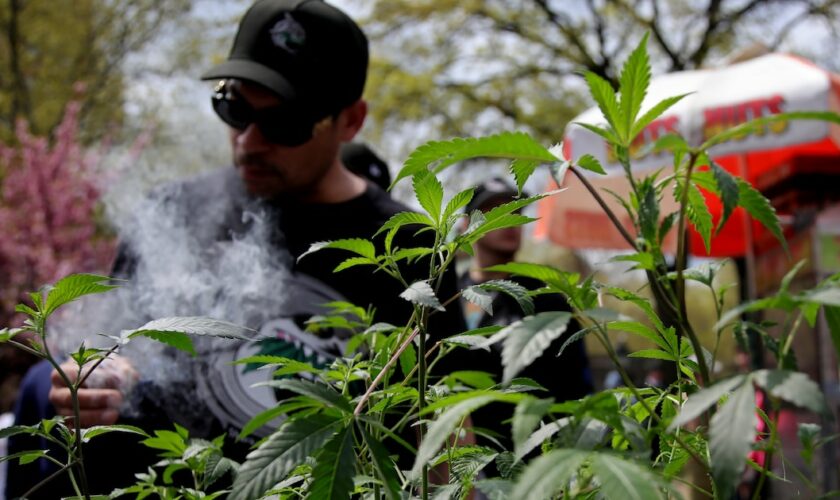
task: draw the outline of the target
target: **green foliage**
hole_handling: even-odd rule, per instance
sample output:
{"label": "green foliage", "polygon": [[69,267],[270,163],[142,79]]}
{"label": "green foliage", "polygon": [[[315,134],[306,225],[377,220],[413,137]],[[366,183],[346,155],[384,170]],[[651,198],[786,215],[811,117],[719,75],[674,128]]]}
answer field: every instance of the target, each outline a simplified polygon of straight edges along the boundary
{"label": "green foliage", "polygon": [[[458,163],[478,158],[505,158],[519,189],[544,164],[556,179],[572,168],[605,174],[593,156],[567,160],[524,132],[429,143],[414,151],[394,180],[410,180],[420,212],[403,212],[389,219],[370,240],[356,238],[315,243],[301,258],[315,259],[322,250],[348,254],[335,271],[364,266],[397,279],[413,312],[405,325],[375,324],[373,307],[336,302],[306,324],[310,332],[339,329],[348,341],[342,356],[323,367],[277,356],[255,355],[237,361],[246,370],[265,365],[276,378],[261,385],[293,395],[255,416],[241,431],[240,438],[277,425],[268,437],[256,444],[241,466],[223,455],[221,438],[211,441],[191,438],[185,428],[154,431],[143,443],[161,453],[163,460],[121,493],[166,498],[212,498],[227,494],[233,500],[276,495],[281,498],[462,498],[476,488],[493,498],[673,498],[671,487],[691,460],[713,479],[716,498],[731,498],[754,444],[756,413],[769,425],[767,451],[778,449],[775,412],[756,408],[755,390],[765,391],[774,410],[786,403],[825,415],[829,410],[819,387],[796,369],[792,343],[801,320],[813,324],[822,308],[835,339],[840,338],[840,278],[833,277],[806,291],[791,291],[798,265],[785,277],[774,295],[751,301],[724,313],[721,289],[715,285],[719,264],[686,270],[686,237],[689,224],[701,234],[707,248],[738,205],[783,241],[779,220],[767,199],[747,183],[709,161],[708,153],[673,134],[658,141],[655,148],[673,150],[675,171],[639,178],[633,172],[630,146],[639,132],[682,97],[666,99],[641,113],[651,74],[646,35],[631,53],[616,83],[591,72],[584,76],[607,122],[607,128],[588,126],[606,140],[621,163],[632,192],[621,202],[634,227],[621,230],[632,252],[619,258],[645,272],[653,301],[635,292],[541,264],[511,263],[490,267],[491,271],[540,281],[534,291],[506,278],[469,286],[459,296],[492,314],[494,297],[505,293],[519,304],[526,316],[514,324],[457,332],[444,340],[430,331],[430,317],[457,304],[454,297],[439,297],[441,281],[460,250],[469,253],[476,242],[492,231],[531,223],[520,211],[551,193],[516,199],[485,212],[461,213],[475,194],[471,188],[449,196],[436,174]],[[587,335],[603,346],[628,386],[598,393],[574,401],[556,401],[537,382],[516,377],[546,351],[553,342],[565,334],[570,324],[582,325],[566,339],[560,351]],[[718,336],[755,331],[777,358],[778,366],[722,379],[708,368],[715,363],[716,347],[705,347],[687,319],[686,281],[711,288],[715,299]],[[52,360],[46,340],[46,320],[56,308],[86,294],[108,291],[103,277],[84,275],[66,278],[18,309],[30,318],[23,328],[0,330],[0,339]],[[189,335],[248,338],[247,330],[224,322],[199,318],[165,318],[122,333],[111,351],[81,346],[71,357],[91,369],[136,337],[148,337],[195,354]],[[636,336],[650,344],[627,355],[671,363],[677,380],[666,388],[634,386],[615,350],[616,331]],[[142,434],[147,431],[119,425],[70,430],[61,417],[33,426],[16,426],[0,431],[0,436],[27,435],[46,437],[71,452],[93,437],[115,432]],[[489,431],[471,427],[471,414],[490,404],[510,408],[510,433],[481,447],[460,441],[471,431],[482,436]],[[487,349],[501,342],[502,380],[495,380],[492,367],[441,372],[438,363],[467,349]],[[741,314],[779,309],[788,317],[775,333],[770,324],[740,320]],[[568,310],[535,313],[534,298],[544,294],[560,294],[569,304]],[[701,188],[721,197],[724,216],[715,228]],[[800,429],[806,461],[822,443],[812,428]],[[396,248],[394,243],[402,232],[427,235],[426,246]],[[674,230],[680,242],[675,260],[666,259],[662,241]],[[449,484],[429,485],[430,467],[447,467]],[[404,475],[394,457],[401,450],[414,455],[414,463]],[[174,473],[192,473],[194,488],[174,487]],[[34,449],[8,458],[23,461],[52,457]],[[662,198],[672,191],[679,206],[675,212],[662,211]],[[22,332],[36,332],[38,343],[18,343]],[[626,316],[623,305],[642,312],[643,322]],[[218,487],[227,475],[234,481],[229,491]],[[408,279],[407,267],[427,273]],[[766,481],[775,479],[769,471],[758,468]],[[708,144],[744,133],[720,135]],[[82,463],[67,463],[73,474]],[[784,119],[819,117],[793,114]],[[617,301],[622,312],[607,307]]]}
{"label": "green foliage", "polygon": [[306,458],[314,454],[335,435],[341,425],[341,421],[322,415],[317,415],[304,419],[291,420],[285,423],[258,448],[249,454],[246,461],[240,469],[229,496],[233,500],[258,498],[280,481],[299,464],[303,463]]}

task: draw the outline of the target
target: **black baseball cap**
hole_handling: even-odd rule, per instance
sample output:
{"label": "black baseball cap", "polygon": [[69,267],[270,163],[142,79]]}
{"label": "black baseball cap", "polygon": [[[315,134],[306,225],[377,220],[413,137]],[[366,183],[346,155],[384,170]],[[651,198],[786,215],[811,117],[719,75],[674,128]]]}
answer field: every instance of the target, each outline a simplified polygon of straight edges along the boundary
{"label": "black baseball cap", "polygon": [[305,109],[312,120],[317,120],[338,112],[360,98],[364,89],[368,64],[368,40],[357,24],[341,10],[321,0],[259,0],[249,8],[242,19],[228,59],[202,75],[204,80],[233,78],[257,84],[277,94],[284,102],[298,109]]}
{"label": "black baseball cap", "polygon": [[372,181],[384,190],[390,188],[391,178],[387,163],[374,152],[370,147],[360,142],[344,143],[340,152],[341,160],[349,170]]}
{"label": "black baseball cap", "polygon": [[[506,181],[498,177],[494,177],[483,182],[475,187],[473,199],[466,205],[465,210],[467,214],[475,210],[480,209],[486,204],[492,200],[500,199],[507,203],[520,194],[517,189]],[[527,198],[528,194],[523,192],[522,196]]]}

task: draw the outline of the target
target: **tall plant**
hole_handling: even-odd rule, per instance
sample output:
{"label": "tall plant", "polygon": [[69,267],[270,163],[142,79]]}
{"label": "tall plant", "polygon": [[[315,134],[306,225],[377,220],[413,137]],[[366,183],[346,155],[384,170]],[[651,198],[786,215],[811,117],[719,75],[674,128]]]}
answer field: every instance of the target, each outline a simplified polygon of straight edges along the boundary
{"label": "tall plant", "polygon": [[[840,117],[830,113],[789,113],[761,119],[722,133],[694,148],[676,134],[659,139],[654,148],[673,152],[673,169],[639,177],[633,169],[629,147],[646,126],[685,96],[668,98],[641,113],[651,74],[645,37],[629,58],[620,75],[618,93],[602,78],[587,72],[586,81],[605,118],[606,126],[583,125],[602,137],[618,157],[631,188],[630,198],[620,200],[634,228],[626,229],[581,172],[606,173],[594,156],[564,159],[560,148],[546,149],[524,133],[508,133],[490,137],[429,143],[414,151],[396,177],[395,183],[410,177],[421,212],[404,212],[392,218],[379,231],[387,237],[381,252],[369,240],[343,240],[317,244],[312,250],[338,249],[352,254],[336,271],[361,264],[402,279],[397,263],[424,258],[430,262],[428,280],[405,284],[404,298],[416,306],[410,325],[387,334],[374,327],[359,334],[373,354],[364,363],[364,395],[353,395],[324,372],[317,382],[278,381],[308,403],[303,408],[282,404],[274,414],[285,413],[286,423],[243,464],[232,498],[252,498],[296,469],[302,480],[297,493],[345,498],[355,490],[395,498],[401,489],[461,497],[474,486],[493,496],[515,498],[588,497],[592,496],[650,498],[666,496],[690,459],[712,479],[712,491],[697,483],[690,486],[713,497],[726,498],[733,492],[756,438],[756,411],[768,421],[771,431],[763,446],[771,452],[779,447],[772,415],[756,407],[755,387],[767,392],[776,410],[783,401],[823,414],[828,410],[817,385],[788,364],[792,339],[801,318],[813,323],[820,306],[833,318],[840,294],[834,278],[805,293],[790,294],[786,277],[775,297],[746,304],[718,319],[717,336],[724,335],[741,312],[776,307],[799,315],[785,326],[777,345],[778,367],[718,380],[711,370],[717,350],[703,345],[688,320],[685,283],[691,279],[712,288],[718,266],[688,269],[686,241],[689,224],[701,234],[707,247],[737,205],[743,208],[785,244],[777,217],[768,200],[743,179],[737,178],[712,161],[707,149],[777,121],[806,118],[840,122]],[[509,327],[471,331],[428,346],[428,317],[455,299],[436,295],[440,278],[459,250],[471,252],[471,245],[488,231],[532,222],[517,211],[552,192],[507,203],[485,213],[458,213],[474,195],[470,188],[447,199],[436,174],[459,162],[479,157],[511,159],[510,171],[520,189],[539,166],[547,164],[559,185],[569,172],[578,177],[600,203],[633,252],[624,258],[646,273],[656,306],[632,292],[544,265],[511,262],[491,269],[541,280],[545,287],[534,293],[563,294],[574,311],[534,314]],[[586,326],[563,345],[593,334],[613,359],[627,386],[567,403],[536,397],[517,375],[565,331],[573,317]],[[618,360],[611,339],[618,330],[650,340],[653,347],[630,354],[634,356],[674,362],[678,380],[664,389],[636,387]],[[516,405],[510,431],[515,449],[506,451],[456,444],[470,413],[494,401]],[[454,373],[430,384],[435,362],[456,348],[482,348],[502,342],[503,380],[497,381]],[[420,438],[413,467],[403,475],[377,442],[398,431],[382,425],[393,401],[408,401],[418,423]],[[509,293],[530,313],[533,294],[504,279],[463,289],[460,296],[491,312],[491,290]],[[428,231],[435,235],[432,248],[392,248],[390,242],[399,230]],[[647,322],[634,321],[599,306],[602,294],[635,304],[645,313]],[[700,188],[716,193],[724,204],[723,218],[715,227]],[[450,467],[450,484],[433,489],[429,484],[429,466],[442,463]],[[674,231],[678,242],[675,270],[669,269],[663,249],[664,238]],[[502,476],[478,480],[478,472],[494,461]],[[661,213],[662,197],[674,196],[680,209],[673,213]],[[344,372],[357,368],[358,360],[338,360],[333,368]],[[452,238],[452,228],[463,217],[468,218],[467,230]],[[314,466],[301,472],[308,456],[314,456]],[[528,454],[541,447],[543,455],[529,461]],[[771,473],[755,462],[765,478]],[[265,360],[283,366],[288,360]]]}

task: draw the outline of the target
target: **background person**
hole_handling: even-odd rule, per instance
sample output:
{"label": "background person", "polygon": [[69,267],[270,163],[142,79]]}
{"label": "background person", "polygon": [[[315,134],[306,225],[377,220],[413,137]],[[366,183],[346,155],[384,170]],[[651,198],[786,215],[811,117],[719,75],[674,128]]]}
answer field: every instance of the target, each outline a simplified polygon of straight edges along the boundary
{"label": "background person", "polygon": [[[583,341],[579,341],[568,346],[561,356],[557,357],[560,348],[567,338],[579,330],[578,323],[571,321],[566,332],[545,349],[544,353],[517,376],[532,379],[547,389],[545,393],[534,393],[538,397],[552,397],[558,402],[582,397],[594,391],[588,360]],[[490,232],[474,244],[474,256],[468,271],[460,277],[460,287],[463,288],[491,280],[504,279],[516,282],[530,290],[541,288],[542,283],[534,279],[510,275],[496,271],[490,271],[485,268],[514,261],[522,242],[522,227],[511,227]],[[462,301],[465,319],[469,329],[496,325],[507,326],[523,318],[524,314],[518,302],[507,294],[494,292],[492,316],[468,301]],[[478,434],[478,443],[490,444],[481,432],[488,431],[497,438],[509,435],[510,419],[513,413],[510,405],[494,404],[482,408],[472,414],[472,422]],[[476,186],[473,199],[465,208],[467,214],[475,210],[487,211],[499,205],[512,201],[517,195],[517,190],[501,178],[493,178]],[[490,352],[477,350],[475,363],[484,371],[491,372],[497,382],[502,379],[501,344],[496,342],[491,348]],[[535,313],[571,310],[564,298],[558,294],[545,294],[534,297]],[[502,437],[501,442],[508,450],[512,449],[512,442]]]}

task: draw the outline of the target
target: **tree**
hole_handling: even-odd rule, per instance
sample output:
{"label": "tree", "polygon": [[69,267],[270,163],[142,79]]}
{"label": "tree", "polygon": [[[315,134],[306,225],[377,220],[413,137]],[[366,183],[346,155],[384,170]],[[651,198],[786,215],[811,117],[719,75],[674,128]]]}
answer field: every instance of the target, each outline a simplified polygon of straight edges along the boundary
{"label": "tree", "polygon": [[60,122],[66,105],[74,96],[74,84],[81,83],[87,88],[78,115],[85,142],[102,136],[113,124],[121,122],[125,63],[127,56],[141,48],[166,24],[178,18],[189,10],[192,0],[1,0],[0,5],[0,66],[0,139],[7,141],[14,137],[17,119],[25,119],[34,135],[50,134]]}
{"label": "tree", "polygon": [[818,25],[833,37],[833,24],[840,13],[839,0],[484,0],[377,0],[366,12],[364,24],[379,57],[373,60],[368,92],[373,98],[371,137],[392,148],[392,131],[405,132],[405,121],[424,124],[410,135],[409,144],[399,144],[398,158],[424,139],[456,135],[484,134],[518,127],[528,130],[544,143],[559,142],[564,124],[586,105],[580,73],[587,69],[615,83],[618,69],[616,63],[626,56],[629,46],[647,31],[651,33],[651,51],[656,73],[696,68],[725,59],[737,51],[758,43],[772,50],[781,48],[796,49],[797,38],[807,28],[809,36]]}

